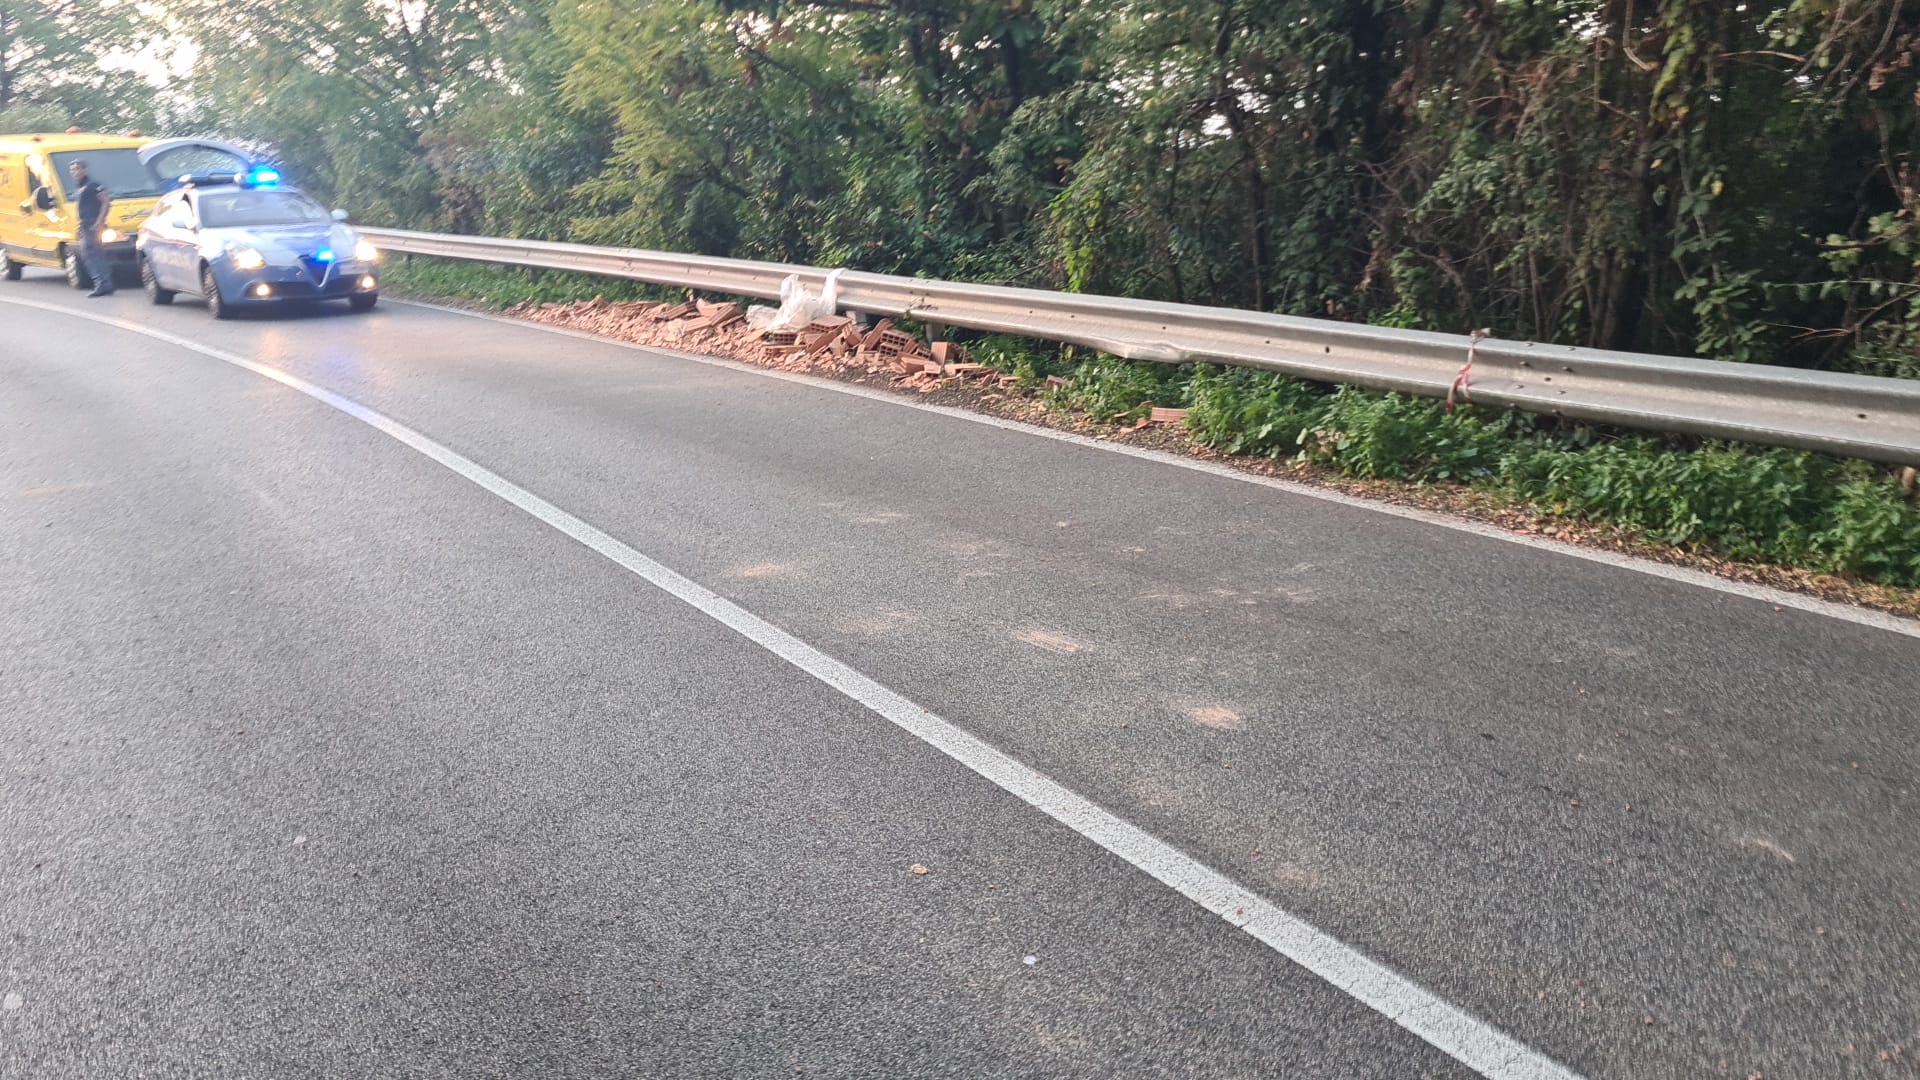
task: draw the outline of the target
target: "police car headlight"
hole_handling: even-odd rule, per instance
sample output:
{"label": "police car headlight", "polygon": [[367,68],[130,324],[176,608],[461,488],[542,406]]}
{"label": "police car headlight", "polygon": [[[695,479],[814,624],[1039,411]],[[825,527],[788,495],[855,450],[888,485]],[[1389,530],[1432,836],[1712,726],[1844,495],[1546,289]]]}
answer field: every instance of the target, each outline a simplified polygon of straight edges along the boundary
{"label": "police car headlight", "polygon": [[235,269],[248,270],[259,269],[265,265],[265,260],[263,255],[255,249],[247,245],[236,244],[228,246],[227,253]]}
{"label": "police car headlight", "polygon": [[377,247],[369,241],[362,239],[356,243],[354,250],[355,259],[364,262],[372,262],[378,260],[380,256]]}

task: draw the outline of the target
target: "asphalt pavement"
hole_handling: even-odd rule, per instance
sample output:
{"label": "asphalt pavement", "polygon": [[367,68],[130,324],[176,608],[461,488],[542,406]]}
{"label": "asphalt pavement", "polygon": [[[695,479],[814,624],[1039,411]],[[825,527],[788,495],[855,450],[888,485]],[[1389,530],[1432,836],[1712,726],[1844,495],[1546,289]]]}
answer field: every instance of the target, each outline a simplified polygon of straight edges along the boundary
{"label": "asphalt pavement", "polygon": [[211,355],[245,358],[376,411],[960,728],[1579,1077],[1920,1076],[1919,636],[822,386],[467,315],[388,303],[368,316],[321,308],[215,324],[190,300],[155,309],[137,291],[86,301],[48,273],[0,285],[0,1076],[9,1077],[1456,1077],[1476,1074],[1452,1054],[733,628],[354,415]]}

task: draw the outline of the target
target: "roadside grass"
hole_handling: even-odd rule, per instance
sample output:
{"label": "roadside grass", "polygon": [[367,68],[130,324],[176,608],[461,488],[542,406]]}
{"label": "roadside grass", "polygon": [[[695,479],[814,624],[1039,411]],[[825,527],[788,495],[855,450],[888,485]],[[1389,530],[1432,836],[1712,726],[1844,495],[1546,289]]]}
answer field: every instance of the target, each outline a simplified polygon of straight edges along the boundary
{"label": "roadside grass", "polygon": [[1349,478],[1463,486],[1547,517],[1602,522],[1660,544],[1740,561],[1772,563],[1906,588],[1920,586],[1920,508],[1898,469],[1796,450],[1628,431],[1463,405],[1449,412],[1442,402],[1347,387],[1326,387],[1276,373],[1206,366],[1172,367],[1101,358],[1079,363],[1049,395],[1060,404],[1114,423],[1132,422],[1151,404],[1186,407],[1186,430],[1196,443],[1225,455],[1266,457],[1319,467]]}
{"label": "roadside grass", "polygon": [[523,303],[575,303],[601,297],[611,301],[657,300],[685,292],[643,283],[570,272],[548,271],[464,261],[390,254],[385,256],[381,279],[382,290],[395,295],[444,300],[487,310],[502,310]]}

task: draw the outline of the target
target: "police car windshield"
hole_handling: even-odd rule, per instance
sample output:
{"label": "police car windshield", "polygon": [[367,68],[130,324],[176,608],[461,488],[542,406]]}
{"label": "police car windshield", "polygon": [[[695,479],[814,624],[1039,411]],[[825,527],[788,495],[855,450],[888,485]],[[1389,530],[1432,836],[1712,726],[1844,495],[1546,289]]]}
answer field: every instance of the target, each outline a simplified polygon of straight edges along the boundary
{"label": "police car windshield", "polygon": [[238,190],[230,192],[204,193],[196,199],[201,226],[214,228],[289,225],[325,222],[330,220],[326,211],[311,200],[295,192],[268,190]]}
{"label": "police car windshield", "polygon": [[74,161],[84,161],[88,170],[88,179],[101,185],[112,198],[150,197],[160,193],[159,186],[139,159],[136,150],[129,148],[57,152],[50,155],[53,170],[68,199],[74,198],[77,190],[69,168]]}

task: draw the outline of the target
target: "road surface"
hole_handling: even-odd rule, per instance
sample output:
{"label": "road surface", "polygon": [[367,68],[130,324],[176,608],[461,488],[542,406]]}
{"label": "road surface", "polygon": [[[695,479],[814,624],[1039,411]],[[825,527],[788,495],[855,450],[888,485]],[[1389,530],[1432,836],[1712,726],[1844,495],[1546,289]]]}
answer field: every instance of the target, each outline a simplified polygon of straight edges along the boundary
{"label": "road surface", "polygon": [[0,1077],[50,1077],[1816,1077],[1920,1076],[1920,636],[1882,620],[1853,619],[828,387],[446,311],[399,305],[213,323],[192,301],[154,309],[136,291],[91,301],[36,272],[0,292]]}

